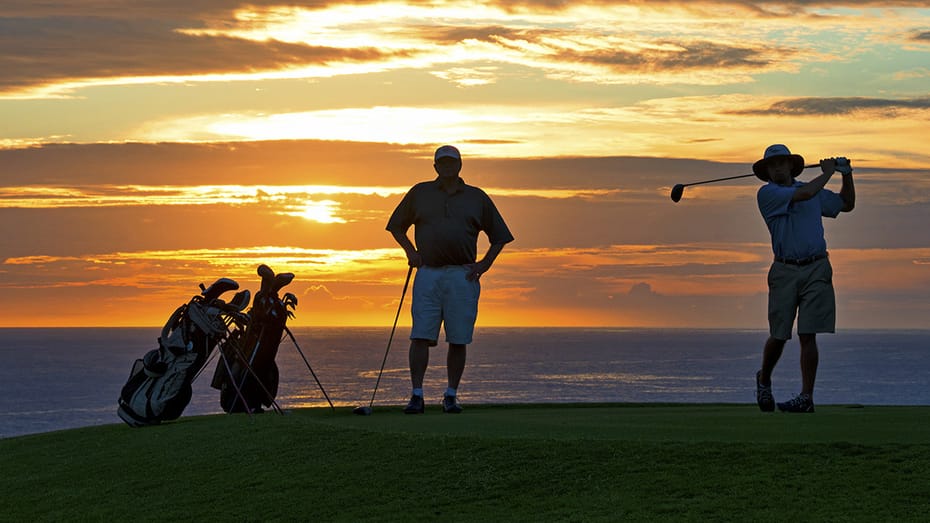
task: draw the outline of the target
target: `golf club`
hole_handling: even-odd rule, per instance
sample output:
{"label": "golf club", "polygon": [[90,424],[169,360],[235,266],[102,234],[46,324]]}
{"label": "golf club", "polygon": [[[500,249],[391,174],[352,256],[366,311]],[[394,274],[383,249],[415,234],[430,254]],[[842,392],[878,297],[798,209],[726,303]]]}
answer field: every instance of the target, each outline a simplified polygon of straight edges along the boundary
{"label": "golf club", "polygon": [[[671,191],[671,197],[672,201],[677,203],[681,200],[683,193],[685,187],[690,186],[710,183],[755,176],[754,172],[749,174],[741,175],[721,178],[683,184],[676,184]],[[805,165],[804,169],[815,167],[820,167],[819,163],[815,164]]]}
{"label": "golf club", "polygon": [[354,414],[367,416],[372,414],[372,406],[380,382],[396,328],[399,316],[412,273],[413,267],[409,266],[400,300],[393,324],[381,366],[372,395],[369,405],[356,407],[353,411]]}

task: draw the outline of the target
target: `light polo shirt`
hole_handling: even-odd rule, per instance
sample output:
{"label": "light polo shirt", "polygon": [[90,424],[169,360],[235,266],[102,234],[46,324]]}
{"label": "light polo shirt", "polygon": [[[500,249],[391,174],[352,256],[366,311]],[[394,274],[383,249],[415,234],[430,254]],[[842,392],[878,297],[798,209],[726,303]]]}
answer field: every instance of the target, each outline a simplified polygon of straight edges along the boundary
{"label": "light polo shirt", "polygon": [[418,183],[409,190],[391,216],[386,227],[387,231],[405,233],[411,225],[415,225],[415,243],[425,265],[436,267],[448,265],[464,265],[476,262],[478,233],[482,230],[486,233],[491,244],[506,244],[515,239],[489,196],[479,188],[467,185],[460,179],[456,190],[450,194],[445,191],[438,178],[436,180]]}
{"label": "light polo shirt", "polygon": [[792,186],[783,186],[770,182],[760,188],[757,194],[758,206],[771,235],[773,252],[776,257],[799,259],[826,253],[826,245],[822,217],[836,218],[845,204],[837,193],[822,188],[813,198],[802,201],[791,201],[796,189],[805,184],[795,180]]}

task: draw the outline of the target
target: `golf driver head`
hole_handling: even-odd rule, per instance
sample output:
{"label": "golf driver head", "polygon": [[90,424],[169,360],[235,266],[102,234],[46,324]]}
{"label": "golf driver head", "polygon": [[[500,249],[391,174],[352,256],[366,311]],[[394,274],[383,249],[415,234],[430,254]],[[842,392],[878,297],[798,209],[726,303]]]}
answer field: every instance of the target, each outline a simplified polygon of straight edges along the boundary
{"label": "golf driver head", "polygon": [[353,413],[357,415],[368,416],[372,414],[372,410],[371,407],[367,406],[359,406],[359,407],[354,408]]}
{"label": "golf driver head", "polygon": [[678,203],[681,199],[683,194],[684,188],[684,184],[676,184],[671,191],[671,197],[672,201]]}

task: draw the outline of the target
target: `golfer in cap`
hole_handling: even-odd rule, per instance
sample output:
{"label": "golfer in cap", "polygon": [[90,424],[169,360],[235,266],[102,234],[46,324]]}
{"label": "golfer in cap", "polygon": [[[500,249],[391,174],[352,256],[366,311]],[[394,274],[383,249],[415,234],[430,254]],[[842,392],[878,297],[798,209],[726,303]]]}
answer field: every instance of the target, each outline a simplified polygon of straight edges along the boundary
{"label": "golfer in cap", "polygon": [[[409,359],[412,388],[411,398],[403,412],[410,414],[424,413],[423,382],[429,359],[429,347],[437,345],[440,329],[443,325],[448,344],[447,363],[448,386],[443,396],[442,407],[445,413],[460,413],[462,409],[457,400],[457,391],[466,363],[466,346],[471,343],[478,310],[481,275],[488,271],[505,245],[515,239],[489,196],[479,188],[468,185],[458,176],[463,166],[458,148],[445,144],[436,150],[434,156],[434,169],[438,175],[436,179],[415,184],[406,194],[391,216],[386,228],[405,251],[409,265],[417,268],[412,294],[412,324]],[[477,261],[477,238],[482,230],[487,235],[490,245],[483,258]],[[408,238],[407,231],[412,224],[415,228],[415,244]]]}
{"label": "golfer in cap", "polygon": [[[814,412],[813,394],[819,355],[816,340],[816,333],[833,333],[835,329],[835,298],[832,280],[832,269],[827,253],[822,217],[836,218],[840,213],[854,210],[855,194],[851,165],[846,158],[827,158],[820,161],[822,174],[806,183],[794,179],[804,168],[803,157],[791,153],[785,145],[774,144],[766,149],[762,158],[753,165],[753,173],[766,184],[759,189],[757,196],[758,206],[770,232],[774,258],[768,274],[769,297],[768,312],[770,335],[764,346],[761,369],[756,374],[756,398],[761,411],[774,411],[776,406],[772,392],[772,373],[792,333],[795,317],[800,345],[800,360],[802,384],[800,393],[791,400],[777,403],[778,410],[788,412]],[[824,188],[836,170],[843,175],[839,194]]]}

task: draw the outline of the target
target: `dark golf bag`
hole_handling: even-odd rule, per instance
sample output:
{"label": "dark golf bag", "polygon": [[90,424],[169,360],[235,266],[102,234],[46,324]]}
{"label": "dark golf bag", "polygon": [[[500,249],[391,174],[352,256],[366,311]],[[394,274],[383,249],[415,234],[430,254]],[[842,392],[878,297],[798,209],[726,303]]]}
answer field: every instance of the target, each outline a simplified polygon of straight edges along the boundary
{"label": "dark golf bag", "polygon": [[217,365],[211,385],[220,391],[220,404],[225,412],[262,412],[264,407],[271,407],[278,392],[279,372],[275,359],[284,334],[287,319],[292,314],[287,308],[296,305],[296,297],[288,292],[282,301],[277,292],[292,281],[295,276],[291,273],[276,274],[266,265],[261,265],[257,272],[262,278],[261,289],[255,296],[244,327],[234,331],[219,348],[229,366],[222,363]]}
{"label": "dark golf bag", "polygon": [[206,289],[201,285],[202,293],[176,309],[166,323],[158,340],[158,348],[147,352],[143,358],[135,360],[128,380],[122,389],[119,399],[118,416],[131,426],[136,427],[151,425],[178,418],[191,400],[192,390],[191,384],[206,363],[217,344],[227,336],[227,329],[223,314],[245,307],[242,301],[248,302],[248,291],[239,292],[229,306],[218,297],[225,292],[238,289],[238,282],[223,277]]}

